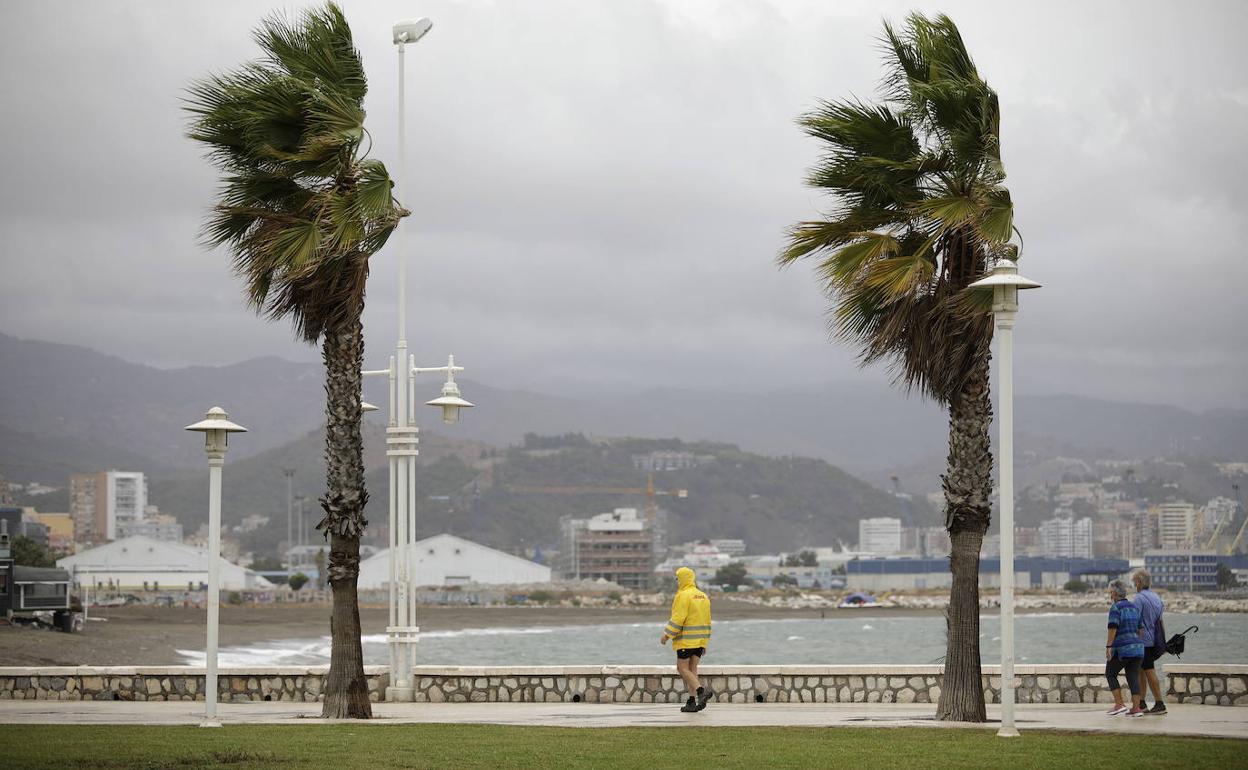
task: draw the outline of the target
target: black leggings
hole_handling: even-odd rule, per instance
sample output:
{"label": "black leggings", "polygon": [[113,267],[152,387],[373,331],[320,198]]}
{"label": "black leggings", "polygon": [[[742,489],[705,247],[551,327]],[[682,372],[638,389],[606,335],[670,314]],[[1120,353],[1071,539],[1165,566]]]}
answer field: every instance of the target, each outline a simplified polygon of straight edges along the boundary
{"label": "black leggings", "polygon": [[1141,658],[1120,658],[1116,655],[1106,663],[1105,673],[1110,691],[1116,691],[1120,689],[1117,674],[1125,669],[1126,684],[1132,696],[1140,695],[1140,676]]}

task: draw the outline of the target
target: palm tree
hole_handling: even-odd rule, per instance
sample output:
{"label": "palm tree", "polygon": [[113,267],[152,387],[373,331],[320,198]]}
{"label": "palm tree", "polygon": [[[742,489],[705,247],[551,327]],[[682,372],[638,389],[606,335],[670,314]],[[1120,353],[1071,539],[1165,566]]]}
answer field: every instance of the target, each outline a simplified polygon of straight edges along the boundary
{"label": "palm tree", "polygon": [[808,184],[836,195],[839,206],[823,220],[798,223],[790,232],[789,246],[778,259],[783,266],[811,256],[817,259],[817,273],[832,303],[830,323],[835,335],[860,347],[860,364],[883,362],[893,370],[897,382],[947,406],[949,419],[947,471],[943,478],[946,525],[952,541],[952,577],[944,680],[937,714],[940,719],[985,721],[979,646],[978,566],[981,543],[989,525],[992,460],[989,433],[991,418],[989,367],[992,329],[989,308],[965,289],[997,259],[1016,259],[1012,206],[999,153],[998,95],[981,79],[954,23],[944,15],[931,18],[915,13],[898,29],[885,22],[882,42],[887,68],[881,105],[851,99],[824,103],[798,121],[808,134],[824,142],[824,154],[809,175]]}
{"label": "palm tree", "polygon": [[371,712],[362,658],[357,591],[359,540],[367,523],[362,513],[366,502],[361,433],[362,316],[370,256],[379,250],[406,212],[393,200],[391,180],[382,162],[366,158],[363,102],[367,81],[343,11],[332,3],[294,19],[276,15],[263,21],[254,34],[264,56],[233,71],[207,77],[189,87],[190,138],[207,145],[209,159],[223,174],[219,196],[205,227],[206,244],[228,246],[236,273],[245,281],[248,306],[271,319],[291,318],[298,337],[309,344],[321,344],[326,380],[326,494],[320,499],[323,515],[317,526],[330,542],[327,574],[333,595],[331,664],[325,687],[323,717],[370,718]]}

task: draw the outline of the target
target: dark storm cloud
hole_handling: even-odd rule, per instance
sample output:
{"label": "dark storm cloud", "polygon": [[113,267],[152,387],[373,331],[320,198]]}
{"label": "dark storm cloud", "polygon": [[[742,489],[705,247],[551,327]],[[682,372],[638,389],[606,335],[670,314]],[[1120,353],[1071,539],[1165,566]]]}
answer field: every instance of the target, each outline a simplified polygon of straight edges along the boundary
{"label": "dark storm cloud", "polygon": [[[823,300],[806,267],[777,272],[772,262],[787,226],[830,205],[800,182],[819,150],[792,123],[819,98],[873,95],[880,72],[877,38],[881,16],[899,19],[910,5],[742,2],[346,3],[370,78],[369,121],[376,156],[395,164],[396,64],[388,26],[399,17],[428,14],[436,27],[409,55],[409,225],[411,337],[422,358],[438,359],[449,349],[492,384],[552,391],[661,385],[770,389],[884,374],[855,372],[852,351],[826,341]],[[1235,35],[1248,19],[1236,4],[1059,4],[947,3],[984,73],[1002,96],[1004,153],[1025,242],[1023,270],[1047,286],[1028,295],[1019,328],[1019,387],[1026,392],[1067,392],[1196,406],[1248,404],[1242,289],[1248,270],[1237,246],[1245,241],[1242,135],[1248,134],[1248,61]],[[5,4],[0,34],[6,119],[0,128],[7,182],[0,187],[0,332],[75,343],[155,364],[223,363],[263,354],[311,358],[283,324],[266,324],[245,311],[226,256],[196,247],[197,226],[216,184],[211,170],[184,137],[178,97],[189,80],[256,55],[248,33],[265,10],[255,3],[81,3]],[[383,357],[393,335],[395,246],[375,258],[366,323],[372,357]]]}

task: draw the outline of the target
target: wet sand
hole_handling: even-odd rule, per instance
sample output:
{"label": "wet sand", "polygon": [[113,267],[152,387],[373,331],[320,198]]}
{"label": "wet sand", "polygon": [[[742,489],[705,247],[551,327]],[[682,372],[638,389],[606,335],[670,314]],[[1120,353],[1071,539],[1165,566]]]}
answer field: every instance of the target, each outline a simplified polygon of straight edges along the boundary
{"label": "wet sand", "polygon": [[[177,650],[203,650],[205,642],[205,614],[203,609],[130,606],[93,609],[82,633],[69,634],[28,627],[0,627],[0,666],[139,665],[176,665],[184,662]],[[658,631],[666,619],[666,607],[456,607],[436,606],[417,609],[421,630],[580,625],[652,622]],[[291,638],[314,638],[329,635],[329,607],[290,604],[243,607],[222,606],[220,620],[220,646],[228,646]],[[772,608],[717,597],[714,606],[715,620],[803,618],[838,617],[851,613],[887,614],[894,617],[939,615],[942,611],[895,608],[875,608],[868,610],[836,610]],[[360,609],[363,634],[383,634],[388,620],[385,607],[365,607]]]}

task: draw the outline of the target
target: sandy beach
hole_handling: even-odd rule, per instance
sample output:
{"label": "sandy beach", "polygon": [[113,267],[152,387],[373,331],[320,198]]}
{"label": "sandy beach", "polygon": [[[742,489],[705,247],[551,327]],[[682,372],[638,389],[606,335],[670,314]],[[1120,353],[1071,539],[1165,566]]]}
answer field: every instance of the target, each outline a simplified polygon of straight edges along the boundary
{"label": "sandy beach", "polygon": [[[0,626],[0,666],[103,665],[170,665],[184,662],[177,650],[204,649],[205,614],[202,609],[133,606],[91,609],[91,619],[81,633],[70,634],[17,626]],[[433,606],[418,609],[420,628],[429,631],[502,627],[589,625],[654,622],[656,633],[666,618],[665,608],[641,607],[463,607]],[[277,639],[319,637],[329,634],[329,607],[290,604],[240,607],[222,606],[220,620],[220,644],[224,646],[249,644]],[[862,610],[802,609],[766,607],[725,599],[715,600],[715,620],[806,618],[830,617]],[[383,634],[387,620],[385,607],[363,607],[360,614],[364,634]],[[940,610],[875,608],[871,613],[904,616],[939,615]]]}

